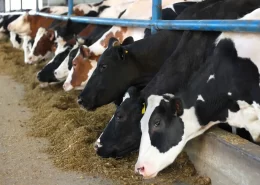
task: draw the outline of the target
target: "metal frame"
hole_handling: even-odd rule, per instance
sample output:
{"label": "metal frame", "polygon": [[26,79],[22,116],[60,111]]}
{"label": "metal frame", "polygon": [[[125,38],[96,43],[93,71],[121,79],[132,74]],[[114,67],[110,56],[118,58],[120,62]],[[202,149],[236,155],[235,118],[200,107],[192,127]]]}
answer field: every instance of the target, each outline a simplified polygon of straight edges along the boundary
{"label": "metal frame", "polygon": [[[123,26],[130,27],[136,27],[151,28],[154,34],[158,29],[179,30],[194,30],[199,31],[197,30],[206,31],[223,31],[246,32],[260,32],[260,20],[168,20],[170,21],[163,20],[159,20],[161,17],[161,0],[153,0],[152,13],[152,20],[146,20],[124,19],[97,18],[95,17],[86,17],[72,16],[73,12],[73,0],[68,0],[68,15],[66,16],[49,14],[36,11],[37,12],[30,12],[31,15],[37,15],[56,19],[63,20],[69,20],[76,22],[96,24],[109,25]],[[24,12],[15,12],[11,14],[24,14]],[[11,13],[0,13],[0,15],[8,15]],[[37,0],[37,7],[38,5],[38,0]]]}

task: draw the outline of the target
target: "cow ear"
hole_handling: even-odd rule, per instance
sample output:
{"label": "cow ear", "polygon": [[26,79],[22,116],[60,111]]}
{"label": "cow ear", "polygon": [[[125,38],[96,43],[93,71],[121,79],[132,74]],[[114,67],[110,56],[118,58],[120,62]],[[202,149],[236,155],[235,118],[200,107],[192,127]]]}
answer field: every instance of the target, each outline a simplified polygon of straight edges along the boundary
{"label": "cow ear", "polygon": [[173,114],[176,116],[181,116],[183,113],[183,104],[181,99],[179,98],[174,98],[170,100],[170,105],[173,111]]}
{"label": "cow ear", "polygon": [[79,50],[80,48],[80,53],[83,57],[85,59],[89,57],[90,55],[90,51],[88,47],[86,49],[84,46],[80,46]]}
{"label": "cow ear", "polygon": [[108,48],[110,48],[115,46],[119,46],[120,44],[119,40],[114,37],[112,37],[109,39]]}
{"label": "cow ear", "polygon": [[122,45],[128,45],[133,43],[134,41],[133,37],[131,36],[130,36],[125,39],[124,40],[122,43]]}
{"label": "cow ear", "polygon": [[48,35],[50,41],[54,41],[55,35],[54,31],[50,31],[49,30]]}
{"label": "cow ear", "polygon": [[126,50],[122,47],[118,47],[118,55],[121,60],[125,60],[126,56],[127,53],[129,52]]}

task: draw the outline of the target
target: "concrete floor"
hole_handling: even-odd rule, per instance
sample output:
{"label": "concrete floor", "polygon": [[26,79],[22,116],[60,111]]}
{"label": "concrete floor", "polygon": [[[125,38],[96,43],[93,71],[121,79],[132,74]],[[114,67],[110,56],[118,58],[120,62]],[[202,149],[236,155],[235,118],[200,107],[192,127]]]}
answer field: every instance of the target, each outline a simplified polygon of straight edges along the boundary
{"label": "concrete floor", "polygon": [[114,184],[110,181],[105,179],[91,177],[86,175],[74,172],[65,172],[58,169],[52,164],[51,160],[49,160],[47,155],[41,152],[48,144],[46,140],[29,137],[27,135],[26,120],[28,120],[32,114],[28,108],[20,104],[21,99],[23,98],[24,90],[23,86],[15,82],[9,77],[0,75],[0,185],[82,185],[90,185],[97,184],[101,185],[106,184]]}

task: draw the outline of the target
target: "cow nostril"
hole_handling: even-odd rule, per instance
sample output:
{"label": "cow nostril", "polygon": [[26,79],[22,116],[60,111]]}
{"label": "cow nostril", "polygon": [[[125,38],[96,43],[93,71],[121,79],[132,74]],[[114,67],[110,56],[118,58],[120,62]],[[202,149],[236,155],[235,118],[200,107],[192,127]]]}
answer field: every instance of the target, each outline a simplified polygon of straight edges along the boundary
{"label": "cow nostril", "polygon": [[143,173],[145,169],[144,166],[143,167],[137,168],[138,173],[141,174]]}
{"label": "cow nostril", "polygon": [[84,101],[80,98],[79,97],[77,101],[78,103],[79,104],[81,105],[83,102]]}

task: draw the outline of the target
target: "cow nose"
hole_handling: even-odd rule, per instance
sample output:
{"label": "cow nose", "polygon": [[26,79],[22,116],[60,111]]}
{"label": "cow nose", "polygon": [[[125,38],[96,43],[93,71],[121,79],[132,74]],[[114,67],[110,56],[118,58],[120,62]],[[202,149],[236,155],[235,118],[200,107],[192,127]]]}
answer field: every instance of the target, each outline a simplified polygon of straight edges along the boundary
{"label": "cow nose", "polygon": [[145,170],[145,167],[143,166],[138,168],[137,167],[137,172],[141,175],[143,175]]}
{"label": "cow nose", "polygon": [[77,101],[79,105],[82,105],[83,104],[83,100],[79,97]]}
{"label": "cow nose", "polygon": [[73,89],[73,87],[69,82],[65,82],[63,85],[63,89],[66,91],[69,91]]}
{"label": "cow nose", "polygon": [[31,56],[28,57],[29,61],[32,61],[33,57]]}
{"label": "cow nose", "polygon": [[38,72],[37,74],[37,78],[39,81],[40,77],[40,72]]}
{"label": "cow nose", "polygon": [[99,141],[97,141],[94,143],[94,147],[95,151],[96,151],[103,146],[102,145]]}

